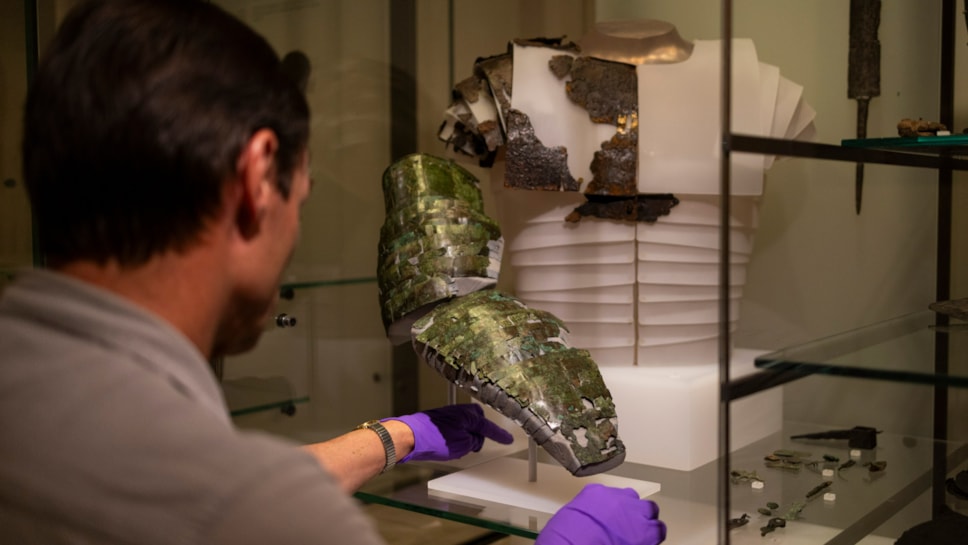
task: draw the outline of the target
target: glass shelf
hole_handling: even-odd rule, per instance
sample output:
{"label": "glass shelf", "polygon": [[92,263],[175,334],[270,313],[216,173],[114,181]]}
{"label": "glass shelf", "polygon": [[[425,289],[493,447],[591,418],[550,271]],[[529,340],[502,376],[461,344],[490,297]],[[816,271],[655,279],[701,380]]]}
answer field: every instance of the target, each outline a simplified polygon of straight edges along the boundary
{"label": "glass shelf", "polygon": [[288,415],[294,414],[296,405],[308,403],[310,399],[308,395],[298,395],[288,381],[280,377],[266,378],[247,377],[245,378],[226,380],[220,383],[231,417],[278,409]]}
{"label": "glass shelf", "polygon": [[[942,317],[931,311],[923,311],[800,345],[761,355],[754,360],[755,367],[770,371],[791,372],[802,375],[823,374],[968,388],[968,360],[965,356],[965,342],[968,338],[968,323],[956,322],[946,325]],[[948,369],[935,369],[937,342],[946,342],[950,351]]]}
{"label": "glass shelf", "polygon": [[509,535],[514,535],[533,539],[537,537],[538,529],[528,524],[512,522],[520,515],[524,520],[528,520],[529,514],[523,510],[516,512],[516,508],[480,500],[472,501],[464,501],[436,498],[428,492],[427,481],[449,474],[453,469],[432,467],[415,463],[399,465],[391,472],[370,481],[355,494],[356,498],[366,503],[379,504],[475,526]]}
{"label": "glass shelf", "polygon": [[337,279],[307,280],[285,282],[280,285],[280,292],[283,294],[290,293],[294,290],[318,288],[323,287],[331,287],[351,285],[376,283],[377,279],[374,275],[374,277],[366,277]]}
{"label": "glass shelf", "polygon": [[[934,464],[939,451],[947,460],[952,469],[968,460],[968,445],[883,432],[877,435],[877,448],[855,451],[855,465],[836,472],[836,467],[853,458],[845,440],[791,440],[790,436],[830,429],[814,424],[785,422],[783,429],[730,454],[730,469],[756,473],[764,488],[754,488],[749,480],[728,484],[731,501],[729,519],[749,515],[749,524],[731,531],[731,543],[763,543],[760,530],[771,517],[757,512],[769,502],[780,504],[773,516],[783,516],[799,501],[805,501],[799,517],[777,533],[788,543],[854,543],[871,534],[863,543],[892,544],[904,530],[931,517],[901,512],[906,506],[925,501],[925,495],[935,483]],[[404,464],[366,484],[355,496],[362,501],[390,506],[474,525],[506,534],[534,538],[552,515],[468,497],[442,497],[429,490],[427,481],[461,469],[444,463],[420,463]],[[609,474],[661,483],[661,491],[649,497],[660,505],[662,519],[668,525],[670,542],[714,543],[719,514],[716,505],[717,460],[691,471],[677,471],[627,462]],[[764,457],[782,448],[807,454],[806,461],[818,461],[817,467],[794,470],[767,467]],[[822,494],[806,501],[805,494],[826,479],[833,483],[825,492],[832,492],[837,497],[825,500]],[[833,475],[822,476],[824,454],[837,457]],[[888,462],[885,471],[873,474],[864,464],[874,461]],[[541,449],[538,461],[553,464]],[[525,450],[510,456],[526,459]]]}
{"label": "glass shelf", "polygon": [[289,288],[294,289],[303,289],[320,287],[341,286],[346,285],[376,283],[377,277],[361,277],[359,278],[331,279],[329,280],[310,280],[286,283],[281,284],[281,289]]}
{"label": "glass shelf", "polygon": [[844,139],[841,143],[844,147],[863,148],[890,149],[914,153],[961,155],[968,155],[968,135],[964,134],[938,135],[925,136],[869,138],[859,139]]}
{"label": "glass shelf", "polygon": [[[855,145],[850,146],[762,137],[734,133],[729,135],[728,146],[731,151],[767,154],[781,156],[868,163],[937,169],[943,167],[959,170],[968,170],[968,160],[951,156],[958,153],[947,153],[941,156],[936,150],[930,153],[926,146],[915,154],[913,149],[889,146]],[[956,146],[944,146],[944,150],[954,150]]]}

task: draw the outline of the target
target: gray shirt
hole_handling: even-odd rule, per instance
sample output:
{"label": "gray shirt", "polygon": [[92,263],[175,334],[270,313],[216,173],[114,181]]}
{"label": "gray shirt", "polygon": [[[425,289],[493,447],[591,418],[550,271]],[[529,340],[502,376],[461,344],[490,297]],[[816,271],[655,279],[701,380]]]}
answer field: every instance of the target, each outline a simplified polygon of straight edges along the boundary
{"label": "gray shirt", "polygon": [[279,439],[235,429],[208,363],[187,338],[161,319],[111,293],[49,271],[29,271],[5,289],[0,300],[0,543],[147,544],[374,544],[382,542],[368,518],[309,454]]}

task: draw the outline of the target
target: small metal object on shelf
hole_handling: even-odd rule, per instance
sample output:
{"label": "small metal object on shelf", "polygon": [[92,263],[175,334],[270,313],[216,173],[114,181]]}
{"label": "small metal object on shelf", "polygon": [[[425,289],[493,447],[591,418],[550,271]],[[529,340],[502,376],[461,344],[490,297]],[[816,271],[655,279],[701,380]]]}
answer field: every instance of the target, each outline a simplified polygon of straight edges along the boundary
{"label": "small metal object on shelf", "polygon": [[806,493],[806,498],[811,499],[815,497],[833,484],[831,481],[825,481],[820,484],[816,486]]}
{"label": "small metal object on shelf", "polygon": [[733,529],[738,528],[745,525],[749,522],[750,518],[748,514],[744,513],[741,517],[735,518],[730,519],[727,523],[728,529]]}
{"label": "small metal object on shelf", "polygon": [[880,461],[876,461],[865,463],[864,466],[867,467],[870,473],[878,473],[883,472],[886,468],[888,462],[881,460]]}
{"label": "small metal object on shelf", "polygon": [[963,470],[956,475],[955,477],[947,479],[945,483],[947,492],[962,500],[968,500],[968,471]]}
{"label": "small metal object on shelf", "polygon": [[283,313],[275,316],[274,321],[275,325],[280,328],[293,327],[298,323],[296,317],[292,316]]}
{"label": "small metal object on shelf", "polygon": [[761,536],[764,536],[774,531],[778,528],[782,528],[786,526],[786,519],[779,517],[774,517],[768,521],[767,525],[760,528]]}
{"label": "small metal object on shelf", "polygon": [[815,433],[810,433],[791,436],[792,440],[803,439],[819,440],[823,439],[840,440],[845,438],[848,442],[848,447],[852,449],[872,449],[876,447],[878,430],[872,427],[860,426],[856,426],[850,429],[843,429],[833,430]]}

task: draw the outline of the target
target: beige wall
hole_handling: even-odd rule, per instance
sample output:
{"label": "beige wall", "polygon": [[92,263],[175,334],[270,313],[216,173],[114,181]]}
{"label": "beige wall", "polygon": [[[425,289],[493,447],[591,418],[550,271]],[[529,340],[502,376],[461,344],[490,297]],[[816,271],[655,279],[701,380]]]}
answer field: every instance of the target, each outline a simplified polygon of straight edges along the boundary
{"label": "beige wall", "polygon": [[32,251],[30,217],[22,176],[20,156],[20,135],[22,124],[22,105],[26,92],[26,73],[24,19],[23,2],[5,2],[0,5],[0,272],[32,263]]}

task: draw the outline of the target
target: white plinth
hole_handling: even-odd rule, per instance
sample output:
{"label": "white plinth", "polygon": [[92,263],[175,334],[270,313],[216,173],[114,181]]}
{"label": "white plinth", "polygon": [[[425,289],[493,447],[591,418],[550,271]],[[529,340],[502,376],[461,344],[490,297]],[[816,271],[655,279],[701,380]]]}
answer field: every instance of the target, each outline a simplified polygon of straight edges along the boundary
{"label": "white plinth", "polygon": [[[677,470],[690,471],[714,460],[718,454],[719,364],[711,363],[701,365],[600,367],[600,371],[616,405],[619,436],[626,446],[626,462],[639,463]],[[782,388],[772,388],[731,403],[731,448],[735,450],[781,430],[782,424]],[[754,371],[753,359],[763,351],[736,348],[731,359],[733,379]]]}
{"label": "white plinth", "polygon": [[472,498],[503,504],[545,513],[553,513],[570,500],[587,484],[595,483],[622,488],[631,488],[637,491],[640,497],[646,497],[659,491],[661,486],[657,483],[602,474],[579,478],[571,475],[562,466],[538,463],[536,482],[528,482],[528,461],[520,458],[500,458],[429,481],[427,486],[430,493],[440,496]]}

